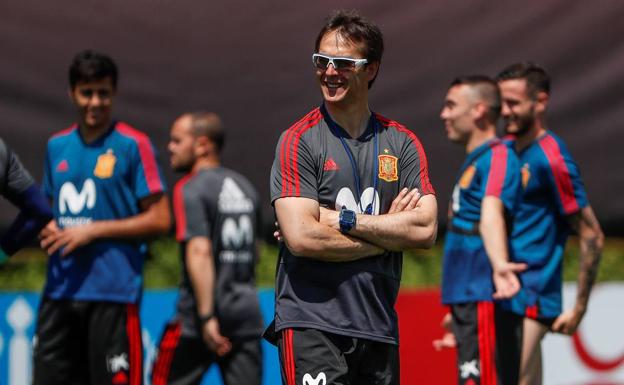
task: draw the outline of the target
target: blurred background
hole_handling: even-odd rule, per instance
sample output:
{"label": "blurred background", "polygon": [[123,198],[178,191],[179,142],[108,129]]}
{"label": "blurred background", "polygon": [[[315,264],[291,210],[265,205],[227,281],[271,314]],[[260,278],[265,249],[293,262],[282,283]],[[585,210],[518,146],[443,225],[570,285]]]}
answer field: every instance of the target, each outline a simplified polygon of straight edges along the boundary
{"label": "blurred background", "polygon": [[[39,182],[42,174],[45,145],[50,135],[74,123],[75,113],[68,97],[68,66],[76,52],[89,48],[109,54],[118,64],[120,77],[114,115],[148,134],[157,148],[170,189],[179,176],[169,171],[166,146],[170,124],[181,113],[200,109],[215,111],[223,118],[227,132],[223,163],[249,177],[259,191],[264,202],[265,244],[258,272],[259,285],[272,288],[276,253],[271,237],[273,217],[268,190],[269,174],[279,134],[322,101],[310,62],[316,36],[329,11],[339,8],[355,8],[381,26],[387,44],[380,74],[371,91],[371,109],[406,125],[418,135],[427,152],[431,178],[439,198],[441,231],[437,247],[430,251],[409,254],[405,261],[403,282],[405,296],[431,295],[431,306],[435,306],[446,209],[454,179],[463,159],[463,149],[446,141],[442,122],[438,117],[450,81],[458,75],[480,73],[495,76],[506,64],[529,59],[546,67],[554,79],[547,125],[567,143],[580,168],[592,204],[608,237],[599,281],[624,281],[624,200],[620,197],[624,187],[621,116],[624,111],[624,28],[621,19],[624,14],[624,2],[618,0],[582,1],[578,0],[516,1],[459,0],[415,1],[322,1],[308,2],[269,1],[247,2],[241,0],[201,2],[185,0],[73,1],[4,0],[0,4],[0,134]],[[45,277],[45,257],[34,248],[21,253],[0,271],[0,289],[40,291]],[[151,243],[145,281],[148,288],[174,288],[179,279],[177,245],[167,237]],[[624,334],[619,328],[615,337],[592,348],[615,360],[624,350]],[[568,242],[565,280],[575,280],[577,260],[576,240]],[[0,229],[5,229],[17,212],[5,202],[0,200]],[[621,365],[597,373],[615,383],[624,383]],[[436,308],[427,320],[429,333],[437,333],[437,315],[444,311]],[[0,342],[0,382],[10,371]],[[577,374],[574,381],[547,378],[553,384],[581,384],[584,379]],[[417,374],[404,376],[403,381],[428,377],[426,367]],[[406,342],[401,354],[418,355]],[[441,354],[446,367],[453,355]],[[609,315],[610,319],[624,320],[624,314]],[[420,346],[431,338],[418,336]]]}

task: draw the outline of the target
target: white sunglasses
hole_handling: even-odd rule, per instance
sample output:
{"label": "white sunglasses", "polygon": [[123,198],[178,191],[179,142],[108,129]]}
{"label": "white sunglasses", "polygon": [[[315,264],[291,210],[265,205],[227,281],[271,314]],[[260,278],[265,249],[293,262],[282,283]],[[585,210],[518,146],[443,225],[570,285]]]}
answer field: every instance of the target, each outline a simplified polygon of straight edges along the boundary
{"label": "white sunglasses", "polygon": [[368,63],[368,59],[355,59],[343,57],[333,57],[316,53],[312,55],[312,61],[314,65],[317,69],[323,70],[327,69],[330,64],[337,70],[352,70],[357,67],[362,66]]}

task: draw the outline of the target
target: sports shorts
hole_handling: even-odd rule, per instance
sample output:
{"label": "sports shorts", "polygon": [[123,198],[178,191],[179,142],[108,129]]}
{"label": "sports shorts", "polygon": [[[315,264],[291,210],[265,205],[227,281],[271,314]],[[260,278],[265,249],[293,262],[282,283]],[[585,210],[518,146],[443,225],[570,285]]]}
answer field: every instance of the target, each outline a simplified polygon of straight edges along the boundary
{"label": "sports shorts", "polygon": [[137,305],[106,302],[62,300],[43,298],[39,309],[33,349],[33,385],[77,385],[81,384],[100,385],[139,385],[143,383],[141,331]]}
{"label": "sports shorts", "polygon": [[181,325],[179,321],[173,321],[167,325],[161,339],[157,356],[152,371],[152,385],[199,385],[204,375],[214,362],[218,365],[225,385],[260,385],[262,378],[262,354],[260,337],[234,340],[232,341],[232,349],[225,357],[218,357],[214,352],[210,351],[200,336],[184,336],[181,332]]}
{"label": "sports shorts", "polygon": [[277,333],[277,341],[283,385],[306,385],[321,384],[344,385],[399,385],[399,350],[397,345],[390,344],[358,338],[343,336],[312,329],[283,329]]}
{"label": "sports shorts", "polygon": [[522,340],[522,316],[504,310],[498,305],[492,302],[485,301],[450,305],[453,318],[453,332],[457,340],[458,385],[517,385],[519,377]]}

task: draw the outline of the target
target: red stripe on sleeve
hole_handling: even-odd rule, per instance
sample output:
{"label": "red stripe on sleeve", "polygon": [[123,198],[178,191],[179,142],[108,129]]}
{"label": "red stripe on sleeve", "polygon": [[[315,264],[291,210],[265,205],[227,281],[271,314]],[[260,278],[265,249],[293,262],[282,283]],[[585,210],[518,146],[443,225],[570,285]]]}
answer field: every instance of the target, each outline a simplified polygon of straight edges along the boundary
{"label": "red stripe on sleeve", "polygon": [[288,187],[291,186],[290,181],[290,166],[289,162],[290,148],[290,143],[292,136],[303,123],[309,120],[310,116],[314,114],[318,109],[317,108],[306,115],[287,130],[283,140],[282,141],[282,145],[280,151],[280,162],[282,178],[282,196],[285,196],[289,194]]}
{"label": "red stripe on sleeve", "polygon": [[176,222],[176,240],[181,242],[184,241],[186,232],[186,223],[187,225],[186,216],[184,202],[184,196],[183,191],[184,187],[188,181],[192,178],[193,174],[188,174],[177,182],[174,188],[173,197],[173,202],[174,214]]}
{"label": "red stripe on sleeve", "polygon": [[425,151],[419,139],[411,130],[397,122],[386,118],[381,115],[376,114],[377,119],[386,127],[395,127],[400,132],[405,133],[409,137],[416,148],[419,158],[420,173],[422,193],[425,194],[435,194],[435,191],[430,181],[428,173],[428,163]]}
{"label": "red stripe on sleeve", "polygon": [[293,155],[293,163],[295,187],[295,195],[300,197],[300,180],[297,160],[298,152],[298,147],[301,136],[311,127],[317,124],[320,120],[320,112],[315,115],[316,116],[304,126],[300,129],[296,136],[294,143],[293,150],[294,150]]}
{"label": "red stripe on sleeve", "polygon": [[560,199],[563,205],[564,212],[567,214],[573,214],[579,210],[579,205],[576,198],[573,185],[571,180],[569,171],[564,159],[557,141],[549,135],[545,135],[540,141],[539,143],[548,161],[555,179],[555,182]]}
{"label": "red stripe on sleeve", "polygon": [[159,173],[155,155],[150,141],[148,136],[142,132],[137,130],[122,122],[116,124],[116,129],[120,134],[132,138],[137,144],[148,188],[151,194],[162,192],[164,189]]}
{"label": "red stripe on sleeve", "polygon": [[485,195],[490,196],[500,197],[503,189],[506,174],[508,151],[507,147],[499,141],[495,141],[492,145],[491,149],[492,151],[490,167],[486,188]]}

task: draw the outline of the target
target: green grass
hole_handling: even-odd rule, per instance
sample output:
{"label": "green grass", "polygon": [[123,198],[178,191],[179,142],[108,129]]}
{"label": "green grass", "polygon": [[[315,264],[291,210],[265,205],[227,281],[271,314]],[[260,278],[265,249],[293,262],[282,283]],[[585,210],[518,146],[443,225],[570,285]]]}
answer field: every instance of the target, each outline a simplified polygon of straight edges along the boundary
{"label": "green grass", "polygon": [[[44,285],[46,270],[46,255],[38,249],[28,249],[19,253],[0,269],[0,290],[27,290],[40,291]],[[180,261],[177,242],[170,238],[162,238],[151,242],[145,266],[145,287],[150,288],[172,288],[177,286],[180,278]],[[435,247],[430,250],[423,250],[406,253],[404,258],[402,284],[402,288],[418,288],[439,286],[441,274],[441,259],[443,242],[439,241]],[[624,281],[624,239],[608,238],[605,245],[598,277],[598,281]],[[257,267],[257,282],[259,287],[273,287],[278,249],[274,245],[262,244],[260,262]],[[575,281],[578,270],[578,241],[573,238],[568,241],[564,263],[564,280]]]}

